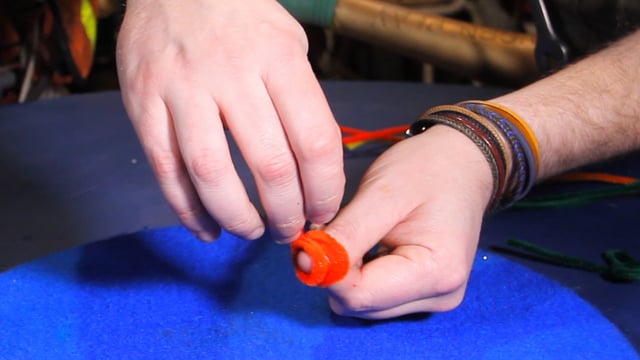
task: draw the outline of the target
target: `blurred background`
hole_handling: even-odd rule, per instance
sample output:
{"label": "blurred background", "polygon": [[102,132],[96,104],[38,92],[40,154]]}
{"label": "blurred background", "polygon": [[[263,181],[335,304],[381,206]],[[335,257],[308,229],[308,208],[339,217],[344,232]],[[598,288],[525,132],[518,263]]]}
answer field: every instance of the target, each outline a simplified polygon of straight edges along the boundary
{"label": "blurred background", "polygon": [[[550,0],[547,5],[541,0],[321,0],[335,8],[335,15],[320,20],[299,8],[300,1],[280,0],[303,23],[310,41],[309,58],[319,79],[381,80],[504,86],[520,86],[562,66],[573,57],[586,53],[605,41],[611,33],[623,31],[627,23],[626,14],[637,14],[640,1],[584,0]],[[114,50],[124,8],[119,0],[0,0],[0,104],[23,102],[82,92],[118,89]],[[545,55],[554,61],[540,63]]]}

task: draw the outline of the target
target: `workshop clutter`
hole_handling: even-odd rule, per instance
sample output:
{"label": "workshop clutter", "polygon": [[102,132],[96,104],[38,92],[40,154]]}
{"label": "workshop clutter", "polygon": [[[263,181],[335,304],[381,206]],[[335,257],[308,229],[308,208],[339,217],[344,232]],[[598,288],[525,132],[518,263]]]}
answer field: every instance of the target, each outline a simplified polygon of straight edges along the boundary
{"label": "workshop clutter", "polygon": [[81,83],[89,76],[94,60],[98,29],[98,16],[108,8],[113,9],[113,1],[89,0],[30,0],[22,1],[0,0],[0,103],[22,102],[67,93],[66,88],[71,85]]}

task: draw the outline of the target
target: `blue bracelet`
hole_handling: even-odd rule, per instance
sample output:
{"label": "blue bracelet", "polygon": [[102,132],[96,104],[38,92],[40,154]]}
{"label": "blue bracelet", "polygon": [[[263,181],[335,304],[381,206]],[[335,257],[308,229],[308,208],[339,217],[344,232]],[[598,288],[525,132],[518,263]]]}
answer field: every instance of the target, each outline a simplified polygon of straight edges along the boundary
{"label": "blue bracelet", "polygon": [[515,171],[516,180],[515,187],[513,192],[507,192],[501,202],[501,207],[507,207],[525,196],[530,190],[535,183],[536,175],[536,167],[532,149],[529,143],[519,129],[509,120],[499,113],[490,109],[486,105],[470,102],[464,102],[457,105],[474,112],[488,119],[497,125],[505,134],[511,143],[517,165]]}

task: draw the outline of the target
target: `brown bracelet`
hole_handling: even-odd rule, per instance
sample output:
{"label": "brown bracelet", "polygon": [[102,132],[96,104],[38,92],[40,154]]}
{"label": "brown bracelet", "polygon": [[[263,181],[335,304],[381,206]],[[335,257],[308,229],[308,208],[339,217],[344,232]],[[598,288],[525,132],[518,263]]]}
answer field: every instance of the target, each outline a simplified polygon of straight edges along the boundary
{"label": "brown bracelet", "polygon": [[462,102],[458,105],[446,105],[434,107],[426,111],[419,120],[413,123],[407,131],[407,136],[416,135],[425,131],[434,124],[444,124],[456,129],[470,138],[480,149],[489,163],[494,178],[492,196],[488,206],[489,210],[508,207],[514,202],[524,197],[531,187],[536,178],[538,163],[538,151],[537,142],[531,130],[524,121],[507,108],[492,103],[477,101]]}
{"label": "brown bracelet", "polygon": [[491,153],[492,160],[495,164],[497,170],[496,179],[494,179],[494,186],[497,188],[493,191],[493,195],[488,205],[488,209],[492,210],[496,208],[498,204],[498,200],[504,194],[507,177],[505,158],[496,139],[490,135],[490,131],[479,124],[459,113],[447,112],[437,113],[437,115],[447,117],[462,124],[473,131],[478,137],[482,139]]}
{"label": "brown bracelet", "polygon": [[486,209],[492,209],[493,200],[498,198],[498,194],[502,186],[501,179],[505,176],[503,175],[504,167],[500,166],[497,159],[496,146],[492,145],[488,138],[481,133],[478,128],[471,125],[471,122],[451,116],[446,116],[442,114],[431,114],[420,119],[413,124],[414,130],[408,129],[407,134],[411,136],[418,134],[415,129],[419,129],[420,133],[424,132],[433,126],[437,124],[445,125],[457,130],[465,135],[475,143],[481,151],[489,163],[493,179],[493,183],[491,199]]}

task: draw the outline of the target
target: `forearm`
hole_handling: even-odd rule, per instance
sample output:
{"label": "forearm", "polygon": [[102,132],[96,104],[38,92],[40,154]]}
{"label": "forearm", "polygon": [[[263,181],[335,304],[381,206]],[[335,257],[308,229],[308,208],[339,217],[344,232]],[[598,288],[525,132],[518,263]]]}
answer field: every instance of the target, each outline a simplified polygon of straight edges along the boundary
{"label": "forearm", "polygon": [[540,148],[540,166],[538,178],[542,179],[572,168],[611,157],[640,148],[640,70],[640,30],[619,41],[608,48],[577,63],[555,74],[519,90],[492,100],[507,106],[522,116],[531,126],[539,142]]}

